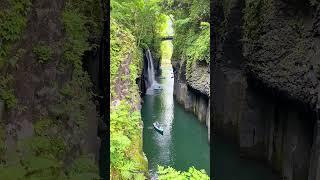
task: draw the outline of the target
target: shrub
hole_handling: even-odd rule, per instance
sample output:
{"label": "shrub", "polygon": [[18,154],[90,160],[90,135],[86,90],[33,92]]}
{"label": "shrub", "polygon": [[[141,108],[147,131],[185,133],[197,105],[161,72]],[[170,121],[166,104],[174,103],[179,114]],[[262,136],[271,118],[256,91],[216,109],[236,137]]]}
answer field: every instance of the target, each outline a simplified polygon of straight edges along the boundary
{"label": "shrub", "polygon": [[10,109],[16,107],[17,103],[17,101],[16,97],[14,93],[14,89],[12,87],[13,81],[13,77],[9,75],[5,76],[0,76],[0,99],[4,100],[6,107]]}
{"label": "shrub", "polygon": [[40,44],[36,46],[33,49],[33,53],[36,55],[38,62],[42,64],[48,62],[52,57],[53,52],[51,48],[48,46],[42,45]]}
{"label": "shrub", "polygon": [[158,179],[161,180],[173,179],[180,180],[190,180],[188,179],[197,180],[207,180],[211,179],[209,177],[204,170],[198,170],[191,166],[187,172],[182,172],[178,171],[171,167],[168,167],[166,168],[162,166],[158,166]]}

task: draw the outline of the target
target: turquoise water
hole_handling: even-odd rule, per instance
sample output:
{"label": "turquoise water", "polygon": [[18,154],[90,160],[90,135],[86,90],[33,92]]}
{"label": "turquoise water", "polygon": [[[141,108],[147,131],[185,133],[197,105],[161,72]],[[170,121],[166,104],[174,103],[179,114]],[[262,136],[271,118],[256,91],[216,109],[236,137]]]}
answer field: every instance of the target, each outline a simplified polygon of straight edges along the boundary
{"label": "turquoise water", "polygon": [[272,171],[270,167],[267,167],[264,163],[240,158],[238,149],[236,145],[216,135],[212,140],[213,146],[213,173],[216,180],[280,180],[280,178]]}
{"label": "turquoise water", "polygon": [[[209,145],[207,137],[207,129],[204,124],[200,123],[196,116],[189,112],[186,112],[183,107],[176,102],[173,96],[173,87],[174,81],[171,67],[162,68],[162,78],[157,80],[163,90],[159,91],[154,91],[151,94],[144,96],[142,110],[142,118],[144,123],[143,138],[143,149],[148,159],[149,165],[149,169],[152,179],[156,178],[157,165],[170,166],[178,170],[185,171],[190,167],[193,166],[197,169],[203,169],[210,175],[210,158]],[[152,123],[158,121],[163,127],[164,131],[163,135],[157,132],[153,127]]]}

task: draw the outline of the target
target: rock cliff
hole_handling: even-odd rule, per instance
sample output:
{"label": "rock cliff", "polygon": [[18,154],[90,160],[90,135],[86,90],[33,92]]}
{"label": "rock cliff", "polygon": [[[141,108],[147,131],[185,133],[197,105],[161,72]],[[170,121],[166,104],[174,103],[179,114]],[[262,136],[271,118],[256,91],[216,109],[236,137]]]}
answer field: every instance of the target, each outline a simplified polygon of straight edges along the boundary
{"label": "rock cliff", "polygon": [[318,130],[319,78],[318,69],[319,65],[318,44],[319,38],[317,34],[318,20],[318,4],[310,1],[283,1],[277,0],[255,1],[227,0],[216,4],[216,8],[220,10],[215,17],[215,27],[217,27],[216,54],[213,75],[214,88],[212,97],[214,109],[213,116],[213,132],[227,136],[239,145],[240,153],[243,157],[258,159],[264,161],[277,171],[281,177],[291,180],[307,179],[312,180],[319,179],[319,154]]}
{"label": "rock cliff", "polygon": [[193,64],[190,75],[188,79],[186,77],[186,62],[182,60],[183,61],[174,61],[172,62],[174,73],[174,95],[177,101],[184,106],[185,109],[194,113],[198,118],[201,122],[205,123],[208,128],[208,139],[210,142],[210,106],[209,102],[210,94],[210,78],[209,69],[207,65],[195,63]]}
{"label": "rock cliff", "polygon": [[[19,1],[4,1],[0,3],[1,14],[0,19],[1,24],[0,31],[1,36],[0,59],[1,68],[0,77],[0,125],[1,131],[0,140],[1,148],[0,153],[1,165],[14,165],[21,174],[17,175],[23,179],[24,175],[23,169],[31,169],[41,161],[47,161],[46,166],[36,172],[26,172],[30,178],[53,167],[60,169],[55,172],[45,174],[44,176],[60,178],[66,178],[64,173],[59,171],[68,168],[72,170],[76,163],[88,163],[87,170],[83,169],[77,174],[72,174],[71,170],[68,175],[76,177],[82,173],[93,173],[96,178],[98,167],[97,163],[99,154],[98,122],[103,122],[99,116],[99,98],[94,97],[93,93],[100,95],[99,82],[101,78],[97,72],[99,72],[100,52],[106,50],[99,48],[100,43],[103,38],[102,33],[104,16],[100,12],[103,1],[94,0],[78,3],[70,0],[56,1],[49,0]],[[10,179],[0,169],[0,179]],[[21,30],[14,29],[13,24],[17,28],[22,21]],[[86,11],[94,8],[96,12],[91,14]],[[17,30],[16,38],[10,37]],[[16,159],[21,158],[22,165]],[[6,28],[11,29],[11,32],[6,32]],[[55,164],[57,160],[64,163]],[[24,167],[29,163],[30,167]]]}

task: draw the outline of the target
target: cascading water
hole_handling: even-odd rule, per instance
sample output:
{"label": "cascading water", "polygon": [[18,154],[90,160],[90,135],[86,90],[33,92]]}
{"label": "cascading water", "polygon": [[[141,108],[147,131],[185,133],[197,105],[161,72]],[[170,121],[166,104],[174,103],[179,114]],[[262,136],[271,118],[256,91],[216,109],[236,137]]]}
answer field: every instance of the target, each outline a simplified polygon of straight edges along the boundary
{"label": "cascading water", "polygon": [[155,79],[155,75],[154,70],[153,61],[151,53],[152,52],[148,49],[146,53],[146,56],[148,61],[148,65],[147,69],[148,73],[148,88],[146,94],[153,94],[153,90],[160,90],[161,88],[160,86]]}
{"label": "cascading water", "polygon": [[152,56],[150,51],[148,48],[147,52],[148,68],[148,80],[149,88],[152,87],[155,81],[154,69]]}

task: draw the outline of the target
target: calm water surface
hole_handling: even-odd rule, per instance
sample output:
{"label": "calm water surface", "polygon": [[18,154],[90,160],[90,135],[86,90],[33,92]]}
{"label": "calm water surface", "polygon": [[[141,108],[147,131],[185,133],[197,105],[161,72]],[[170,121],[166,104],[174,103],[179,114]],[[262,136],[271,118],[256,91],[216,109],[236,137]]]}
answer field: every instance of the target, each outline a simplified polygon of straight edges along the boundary
{"label": "calm water surface", "polygon": [[[143,139],[144,142],[143,149],[148,159],[150,174],[153,180],[156,178],[157,165],[170,166],[178,170],[185,171],[190,167],[193,166],[197,169],[204,169],[209,174],[210,165],[209,144],[207,138],[207,129],[204,124],[200,123],[196,116],[189,112],[186,112],[183,107],[174,100],[173,93],[173,87],[174,81],[171,67],[162,67],[162,78],[157,80],[163,89],[162,91],[156,91],[144,97],[144,103],[141,111],[144,124]],[[162,135],[154,130],[152,123],[157,121],[163,126],[164,132]]]}
{"label": "calm water surface", "polygon": [[[142,117],[144,124],[143,138],[144,144],[143,149],[148,159],[149,165],[149,169],[152,179],[156,179],[157,165],[170,166],[178,170],[185,171],[192,166],[198,169],[204,169],[210,176],[210,149],[207,137],[207,129],[204,124],[200,123],[196,116],[189,112],[186,112],[183,107],[176,102],[173,96],[173,85],[174,81],[171,67],[162,68],[162,78],[158,79],[159,85],[164,89],[161,91],[154,91],[144,97],[144,103],[142,107]],[[239,152],[235,144],[230,143],[226,140],[217,136],[212,139],[213,147],[213,165],[212,172],[215,180],[279,180],[278,176],[270,168],[259,162],[242,159],[239,156]],[[154,130],[152,123],[157,121],[162,124],[164,131],[163,136]]]}
{"label": "calm water surface", "polygon": [[214,165],[213,172],[215,180],[280,180],[276,174],[272,172],[271,168],[262,163],[256,161],[248,160],[240,158],[239,153],[235,144],[230,143],[226,140],[217,136],[212,139],[213,147],[213,167]]}

